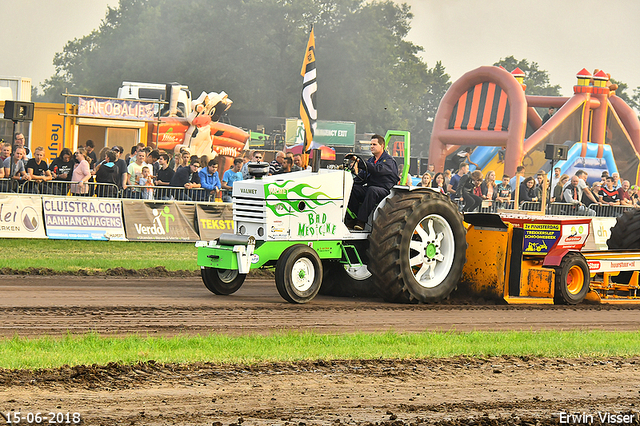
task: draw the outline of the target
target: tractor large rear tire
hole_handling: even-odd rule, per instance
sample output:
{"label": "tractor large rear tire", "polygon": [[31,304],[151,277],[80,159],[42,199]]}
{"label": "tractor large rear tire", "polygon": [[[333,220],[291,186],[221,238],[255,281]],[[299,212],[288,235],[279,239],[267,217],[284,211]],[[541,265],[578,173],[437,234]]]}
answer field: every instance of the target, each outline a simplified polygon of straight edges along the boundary
{"label": "tractor large rear tire", "polygon": [[[640,250],[640,210],[635,209],[624,212],[623,215],[616,219],[616,225],[610,229],[610,237],[607,241],[608,248],[614,250],[614,249],[633,250]],[[616,276],[612,277],[612,281],[616,283],[628,283],[634,271],[623,271]]]}
{"label": "tractor large rear tire", "polygon": [[401,191],[387,200],[378,212],[369,240],[370,245],[368,253],[369,269],[373,276],[373,282],[380,295],[388,302],[401,303],[423,303],[438,302],[448,297],[457,286],[465,263],[467,246],[463,218],[456,207],[447,196],[431,190]]}
{"label": "tractor large rear tire", "polygon": [[611,227],[610,237],[607,243],[609,249],[617,249],[636,250],[640,249],[640,210],[635,209],[622,213],[624,214],[616,219],[616,224],[612,229]]}

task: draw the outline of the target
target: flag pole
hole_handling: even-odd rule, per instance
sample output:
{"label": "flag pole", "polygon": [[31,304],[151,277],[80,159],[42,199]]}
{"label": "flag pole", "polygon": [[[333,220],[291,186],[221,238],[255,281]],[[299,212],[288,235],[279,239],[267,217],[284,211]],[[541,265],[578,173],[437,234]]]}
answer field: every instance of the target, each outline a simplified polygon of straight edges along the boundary
{"label": "flag pole", "polygon": [[315,42],[314,29],[312,24],[310,31],[309,38],[306,49],[301,71],[301,75],[303,78],[300,107],[300,115],[304,128],[303,151],[303,162],[308,165],[309,159],[309,153],[312,147],[317,118],[316,97],[317,88],[315,54]]}

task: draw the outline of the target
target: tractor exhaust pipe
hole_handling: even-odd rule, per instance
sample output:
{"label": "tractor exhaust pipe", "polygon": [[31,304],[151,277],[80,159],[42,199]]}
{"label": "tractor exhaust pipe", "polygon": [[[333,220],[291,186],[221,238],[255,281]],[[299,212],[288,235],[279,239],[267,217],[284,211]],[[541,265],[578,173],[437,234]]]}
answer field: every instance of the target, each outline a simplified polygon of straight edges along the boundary
{"label": "tractor exhaust pipe", "polygon": [[316,173],[320,170],[321,150],[319,149],[313,149],[312,151],[313,155],[312,160],[312,172]]}

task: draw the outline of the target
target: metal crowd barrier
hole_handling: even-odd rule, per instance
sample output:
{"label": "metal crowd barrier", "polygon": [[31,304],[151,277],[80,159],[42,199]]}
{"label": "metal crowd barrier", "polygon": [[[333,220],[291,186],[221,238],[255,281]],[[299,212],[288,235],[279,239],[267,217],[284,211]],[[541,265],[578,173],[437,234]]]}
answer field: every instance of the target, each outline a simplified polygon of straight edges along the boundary
{"label": "metal crowd barrier", "polygon": [[[625,211],[637,209],[638,207],[627,205],[594,205],[580,207],[570,203],[552,203],[547,205],[546,210],[546,214],[552,215],[573,216],[620,217]],[[541,211],[542,207],[542,202],[532,202],[528,201],[520,203],[516,210],[514,200],[500,203],[492,200],[483,200],[482,205],[476,212],[489,213],[495,213],[499,211],[510,210],[517,212],[518,210],[527,211]],[[463,210],[465,203],[462,198],[456,198],[452,201],[457,204],[459,211]]]}
{"label": "metal crowd barrier", "polygon": [[45,182],[39,181],[19,181],[3,178],[0,182],[0,192],[11,193],[68,196],[83,196],[109,198],[157,200],[171,200],[195,202],[215,202],[214,197],[210,196],[209,191],[203,188],[186,189],[179,187],[155,186],[129,186],[124,190],[113,184],[90,182],[83,183],[72,181],[60,181],[54,180]]}
{"label": "metal crowd barrier", "polygon": [[198,188],[188,189],[179,187],[157,186],[135,186],[127,186],[127,189],[121,190],[121,194],[120,198],[127,199],[167,200],[188,201],[204,201],[208,202],[214,200],[210,200],[209,191],[203,188]]}
{"label": "metal crowd barrier", "polygon": [[18,187],[18,182],[15,180],[8,178],[4,178],[0,179],[0,193],[16,192]]}
{"label": "metal crowd barrier", "polygon": [[[504,202],[500,202],[492,200],[483,200],[480,209],[476,210],[477,212],[486,213],[495,213],[499,210],[510,210],[514,209],[514,200],[509,200]],[[457,198],[453,200],[458,206],[458,210],[462,211],[465,205],[464,198]]]}

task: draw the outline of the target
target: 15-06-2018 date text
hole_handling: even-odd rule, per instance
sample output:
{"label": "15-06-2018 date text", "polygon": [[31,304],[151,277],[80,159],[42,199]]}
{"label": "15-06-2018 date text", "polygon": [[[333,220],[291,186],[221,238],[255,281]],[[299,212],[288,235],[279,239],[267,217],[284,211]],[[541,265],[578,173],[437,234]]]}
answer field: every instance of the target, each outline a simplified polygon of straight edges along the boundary
{"label": "15-06-2018 date text", "polygon": [[43,425],[48,424],[68,425],[81,423],[81,414],[77,412],[30,412],[11,411],[2,413],[2,417],[4,417],[4,424],[39,424]]}

